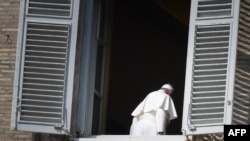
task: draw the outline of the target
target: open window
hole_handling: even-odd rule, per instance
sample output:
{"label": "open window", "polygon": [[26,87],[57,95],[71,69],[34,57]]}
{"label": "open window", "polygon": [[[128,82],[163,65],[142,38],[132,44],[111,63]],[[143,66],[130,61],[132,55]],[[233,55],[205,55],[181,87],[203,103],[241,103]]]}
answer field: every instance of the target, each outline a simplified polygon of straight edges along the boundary
{"label": "open window", "polygon": [[[249,51],[244,42],[238,42],[239,0],[195,0],[191,1],[133,0],[87,0],[83,1],[75,0],[23,0],[21,2],[16,69],[11,128],[16,130],[58,134],[73,134],[78,137],[91,135],[110,134],[128,135],[132,118],[130,114],[137,105],[149,92],[159,89],[162,84],[169,82],[174,86],[174,93],[172,97],[177,110],[178,118],[172,121],[168,127],[167,134],[178,135],[185,134],[203,134],[212,132],[222,132],[223,124],[237,123],[242,116],[249,117],[249,100],[244,100],[247,96],[249,74],[246,68],[249,57],[243,50]],[[236,48],[238,44],[238,53],[245,57],[237,57]],[[240,36],[242,40],[250,36]],[[237,74],[235,82],[235,71]],[[243,101],[244,105],[239,104]],[[177,3],[182,2],[186,4]]]}
{"label": "open window", "polygon": [[[175,92],[174,99],[179,118],[170,124],[169,134],[181,134],[181,124],[185,69],[187,34],[188,28],[186,24],[178,20],[172,15],[165,11],[160,5],[160,1],[145,0],[132,1],[134,0],[122,1],[88,0],[84,1],[72,0],[52,0],[48,1],[36,0],[27,0],[21,2],[21,8],[19,32],[18,54],[15,81],[17,85],[14,90],[12,121],[12,129],[18,130],[29,131],[35,127],[40,127],[34,132],[47,133],[69,134],[71,124],[77,123],[75,130],[79,135],[104,134],[128,134],[131,122],[131,118],[130,114],[139,101],[148,93],[153,90],[159,89],[162,84],[169,82],[174,86]],[[63,82],[60,86],[52,72],[47,72],[55,67],[62,62],[52,60],[60,54],[66,54],[64,61],[63,75],[60,77]],[[58,52],[59,48],[54,49],[51,44],[56,42],[57,45],[63,42],[67,43],[65,52]],[[59,34],[52,38],[51,34],[55,34],[58,32],[48,32],[55,29],[63,29],[62,33],[68,33],[66,37]],[[44,119],[45,114],[52,117],[50,122],[43,123],[35,119]],[[61,88],[62,93],[55,95],[49,91],[52,86],[53,89]],[[60,112],[50,111],[50,108],[58,109],[52,105],[48,105],[49,101],[54,104],[58,103]],[[58,113],[60,121],[55,123],[53,115]],[[76,119],[74,113],[77,108],[71,105],[78,103]],[[22,116],[27,116],[30,120],[23,122]],[[74,77],[79,72],[79,84]],[[24,109],[27,103],[32,108],[28,110]],[[105,15],[113,15],[111,22]],[[39,68],[39,70],[28,69],[24,68]],[[42,66],[47,71],[41,71]],[[80,59],[76,55],[80,52]],[[30,90],[26,95],[26,88]],[[79,91],[74,89],[79,86]],[[31,51],[31,55],[26,53]],[[80,64],[75,63],[80,60]],[[49,83],[53,79],[53,84]],[[109,10],[113,8],[113,12]],[[44,114],[39,115],[39,112]]]}
{"label": "open window", "polygon": [[[170,123],[168,133],[181,135],[181,125],[184,89],[188,27],[188,21],[183,22],[175,17],[176,15],[171,14],[164,8],[167,4],[161,1],[146,0],[144,1],[132,0],[104,1],[97,0],[93,1],[86,1],[85,5],[88,5],[86,11],[79,13],[85,13],[79,18],[88,19],[83,22],[82,34],[84,32],[83,39],[82,58],[80,84],[79,100],[77,125],[80,136],[85,136],[99,134],[106,134],[111,135],[115,134],[122,135],[128,135],[130,126],[132,120],[131,113],[135,107],[149,92],[159,89],[162,84],[169,82],[174,86],[175,91],[173,97],[178,114],[178,118]],[[186,3],[186,11],[182,13],[188,17],[190,3]],[[109,12],[110,19],[105,19],[105,12]],[[110,2],[105,6],[105,2]],[[174,2],[173,6],[178,4]]]}

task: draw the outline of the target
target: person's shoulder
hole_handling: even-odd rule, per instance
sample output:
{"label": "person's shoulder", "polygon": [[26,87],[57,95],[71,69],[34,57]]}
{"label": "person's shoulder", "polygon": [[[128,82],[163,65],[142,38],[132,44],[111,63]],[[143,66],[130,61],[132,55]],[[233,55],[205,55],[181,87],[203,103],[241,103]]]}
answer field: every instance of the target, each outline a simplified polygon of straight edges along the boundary
{"label": "person's shoulder", "polygon": [[151,92],[148,94],[148,96],[155,95],[163,94],[160,90],[156,90]]}
{"label": "person's shoulder", "polygon": [[150,91],[149,96],[151,94],[155,94],[161,92],[158,90],[156,90],[151,92]]}

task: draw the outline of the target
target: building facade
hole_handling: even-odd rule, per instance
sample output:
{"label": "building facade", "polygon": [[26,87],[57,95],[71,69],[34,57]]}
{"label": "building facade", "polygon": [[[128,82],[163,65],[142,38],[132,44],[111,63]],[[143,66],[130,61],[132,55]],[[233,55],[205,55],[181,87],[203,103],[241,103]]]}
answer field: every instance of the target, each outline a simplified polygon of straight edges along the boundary
{"label": "building facade", "polygon": [[[150,76],[152,71],[147,72],[150,60],[146,61],[146,68],[141,64],[145,64],[134,59],[133,55],[143,58],[144,54],[141,50],[149,50],[145,55],[151,55],[153,59],[159,57],[149,54],[155,50],[145,46],[150,43],[138,43],[131,38],[126,38],[127,42],[116,38],[118,32],[131,36],[139,32],[139,28],[144,27],[140,32],[152,30],[150,37],[153,41],[152,34],[157,38],[169,38],[166,43],[175,46],[174,48],[169,47],[165,50],[157,47],[155,54],[161,54],[158,52],[169,52],[182,59],[160,58],[173,66],[173,70],[152,66],[168,73],[159,72],[160,76],[169,77],[177,86],[177,96],[173,98],[181,106],[177,106],[180,121],[170,126],[181,126],[178,131],[171,131],[174,135],[185,136],[194,136],[193,140],[199,140],[203,138],[209,138],[223,141],[223,124],[249,124],[250,83],[250,58],[248,13],[250,5],[250,0],[214,0],[210,1],[200,0],[192,0],[190,4],[190,14],[188,32],[188,42],[177,38],[181,36],[180,26],[176,27],[169,25],[173,30],[167,29],[172,34],[164,37],[157,32],[155,26],[144,26],[152,23],[141,23],[140,27],[125,20],[126,16],[131,17],[139,11],[122,11],[126,14],[118,24],[116,20],[120,16],[115,16],[114,7],[122,8],[118,5],[132,6],[121,2],[115,5],[114,1],[104,0],[15,0],[0,0],[0,92],[0,140],[6,141],[57,140],[82,140],[106,134],[116,135],[112,128],[126,129],[119,134],[126,134],[129,122],[126,122],[129,111],[125,113],[126,119],[119,111],[133,108],[127,106],[128,101],[121,104],[126,106],[117,106],[117,100],[112,101],[112,97],[122,101],[128,99],[139,99],[140,96],[122,96],[130,94],[126,93],[116,96],[118,91],[112,87],[117,87],[126,91],[128,85],[136,91],[137,87],[132,87],[138,83],[143,83],[132,78],[127,82],[123,76],[136,78],[140,73],[154,80]],[[123,66],[110,67],[114,64],[132,64],[138,61],[143,70],[135,69],[138,64],[132,65],[125,71],[117,71],[115,76],[113,70]],[[125,33],[127,30],[121,30],[125,25],[132,25],[134,32]],[[172,79],[171,72],[180,76],[179,80]],[[135,8],[139,9],[145,13],[138,3],[132,3]],[[113,54],[126,55],[127,61]],[[171,62],[184,62],[186,65],[176,65]],[[186,50],[178,48],[187,45]],[[153,81],[163,82],[161,78]],[[160,60],[153,60],[153,65]],[[174,21],[168,18],[167,23]],[[145,48],[134,48],[141,45]],[[163,40],[153,40],[158,41],[163,44]],[[186,71],[180,71],[183,76],[178,73],[181,69]],[[116,28],[117,32],[110,32]],[[132,54],[120,54],[126,52]],[[182,51],[185,54],[177,54]],[[142,77],[137,78],[146,81]],[[110,103],[116,103],[110,107]],[[141,33],[140,38],[145,33]],[[137,36],[136,40],[141,40]],[[177,41],[181,40],[183,44]],[[153,84],[145,84],[149,86]]]}
{"label": "building facade", "polygon": [[16,47],[18,27],[18,21],[20,4],[20,0],[1,0],[0,3],[0,61],[0,98],[0,140],[3,141],[12,141],[16,140],[25,141],[31,140],[32,135],[30,134],[32,133],[27,133],[19,131],[10,131],[11,112],[13,83],[13,79],[15,66]]}

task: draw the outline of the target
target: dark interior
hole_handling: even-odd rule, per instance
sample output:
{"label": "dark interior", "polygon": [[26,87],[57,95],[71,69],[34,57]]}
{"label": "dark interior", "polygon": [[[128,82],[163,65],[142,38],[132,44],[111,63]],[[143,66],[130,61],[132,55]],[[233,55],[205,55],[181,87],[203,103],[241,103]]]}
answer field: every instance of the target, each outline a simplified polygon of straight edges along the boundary
{"label": "dark interior", "polygon": [[112,32],[110,72],[110,78],[106,127],[106,134],[118,134],[125,135],[129,134],[129,130],[132,119],[130,114],[140,101],[150,92],[158,89],[165,83],[171,83],[174,88],[174,92],[172,96],[178,114],[178,118],[171,121],[168,127],[167,132],[169,135],[182,134],[181,129],[184,91],[186,60],[187,48],[188,30],[188,26],[178,20],[171,14],[162,8],[153,0],[115,0],[114,7]]}

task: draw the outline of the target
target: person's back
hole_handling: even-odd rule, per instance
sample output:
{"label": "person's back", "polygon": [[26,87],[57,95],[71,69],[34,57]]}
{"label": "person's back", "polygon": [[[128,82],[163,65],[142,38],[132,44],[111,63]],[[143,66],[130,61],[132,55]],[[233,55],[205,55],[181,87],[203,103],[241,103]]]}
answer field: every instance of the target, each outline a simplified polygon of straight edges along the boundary
{"label": "person's back", "polygon": [[161,89],[153,92],[149,93],[145,98],[135,109],[132,113],[133,119],[130,130],[130,135],[159,135],[166,134],[166,126],[169,122],[171,120],[177,118],[177,114],[175,109],[174,104],[170,96],[169,96],[172,92],[173,90],[171,85],[169,84],[164,84]]}

